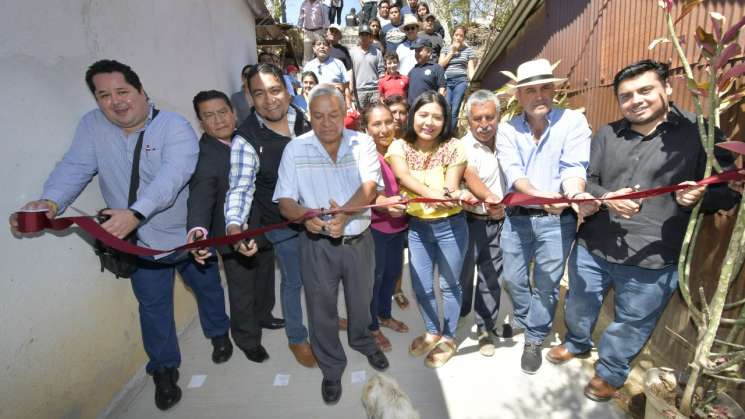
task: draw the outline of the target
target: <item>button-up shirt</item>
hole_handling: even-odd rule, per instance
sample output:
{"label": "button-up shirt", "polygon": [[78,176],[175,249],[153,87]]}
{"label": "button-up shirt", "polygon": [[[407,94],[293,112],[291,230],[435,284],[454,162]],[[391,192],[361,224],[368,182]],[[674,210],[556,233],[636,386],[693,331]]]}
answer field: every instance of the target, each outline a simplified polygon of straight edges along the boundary
{"label": "button-up shirt", "polygon": [[343,63],[339,60],[329,56],[322,64],[317,57],[306,63],[302,71],[310,71],[314,73],[319,80],[319,83],[344,83],[348,82],[346,74],[346,69]]}
{"label": "button-up shirt", "polygon": [[570,178],[586,179],[586,169],[589,163],[591,132],[586,119],[580,112],[559,108],[552,108],[547,116],[548,123],[537,144],[524,114],[520,114],[509,121],[500,124],[497,135],[497,156],[509,191],[514,191],[514,181],[526,177],[534,187],[540,191],[557,193],[562,191],[562,182]]}
{"label": "button-up shirt", "polygon": [[304,0],[300,8],[298,22],[297,26],[305,30],[311,30],[326,29],[329,25],[328,15],[324,10],[322,2],[319,0],[312,1]]}
{"label": "button-up shirt", "polygon": [[[662,123],[650,135],[644,136],[634,131],[627,120],[619,120],[601,128],[593,140],[588,175],[587,191],[595,196],[637,185],[644,189],[699,180],[703,177],[706,159],[705,153],[700,141],[694,115],[681,112],[674,106],[668,114],[667,121]],[[594,254],[605,259],[609,262],[651,269],[660,269],[677,262],[691,209],[678,206],[673,193],[644,199],[639,212],[628,219],[609,211],[603,210],[585,219],[578,233],[578,242]],[[701,209],[708,212],[731,208],[740,198],[726,184],[708,186]],[[733,160],[729,152],[715,148],[715,155],[724,168],[733,164]]]}
{"label": "button-up shirt", "polygon": [[405,76],[408,76],[410,71],[417,63],[415,50],[410,48],[414,41],[410,41],[408,38],[398,46],[395,51],[399,59],[399,73]]}
{"label": "button-up shirt", "polygon": [[[229,186],[225,202],[225,218],[226,228],[231,224],[243,225],[248,219],[254,197],[256,176],[260,168],[260,162],[258,153],[250,143],[240,135],[236,134],[233,139],[231,146],[230,159],[231,168],[229,178]],[[291,137],[295,136],[294,129],[297,113],[291,105],[287,114],[288,126]],[[260,126],[270,129],[257,111],[255,115]],[[277,132],[277,134],[284,136],[284,134]]]}
{"label": "button-up shirt", "polygon": [[380,96],[385,99],[394,95],[399,95],[405,98],[407,97],[407,93],[409,82],[408,77],[402,75],[398,73],[385,75],[378,82],[378,91]]}
{"label": "button-up shirt", "polygon": [[[95,175],[99,174],[99,184],[104,201],[109,208],[131,208],[147,217],[137,228],[138,243],[146,247],[161,249],[173,248],[185,243],[188,191],[185,187],[195,169],[199,152],[198,139],[189,122],[181,116],[172,112],[162,111],[152,120],[152,106],[145,126],[136,132],[126,134],[123,129],[111,123],[99,109],[88,112],[79,123],[71,145],[61,161],[56,166],[45,183],[42,198],[56,202],[62,212],[73,202]],[[144,130],[144,134],[139,167],[140,180],[136,203],[128,205],[129,187],[135,148],[140,132]]]}
{"label": "button-up shirt", "polygon": [[[470,131],[461,139],[467,160],[467,166],[473,169],[484,184],[493,194],[500,198],[504,195],[501,175],[496,153],[487,146],[478,141]],[[487,212],[480,206],[466,208],[468,211],[480,214],[484,214]]]}
{"label": "button-up shirt", "polygon": [[[282,198],[294,199],[302,206],[313,209],[328,208],[331,199],[335,200],[339,205],[343,205],[354,195],[364,182],[375,182],[377,190],[384,189],[375,145],[372,139],[366,134],[344,129],[336,160],[334,161],[312,131],[296,138],[287,145],[283,154],[279,170],[279,178],[273,198],[276,203]],[[371,214],[369,209],[352,215],[344,228],[343,235],[348,236],[361,234],[369,227]]]}

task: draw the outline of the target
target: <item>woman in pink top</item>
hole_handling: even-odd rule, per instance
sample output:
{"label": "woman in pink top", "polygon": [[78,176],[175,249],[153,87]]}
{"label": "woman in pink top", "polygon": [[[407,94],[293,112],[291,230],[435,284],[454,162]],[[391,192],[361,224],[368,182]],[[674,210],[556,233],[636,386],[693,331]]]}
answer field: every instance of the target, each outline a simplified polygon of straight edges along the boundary
{"label": "woman in pink top", "polygon": [[[390,206],[374,209],[372,213],[371,229],[375,245],[375,278],[371,308],[372,323],[369,328],[378,348],[383,351],[390,351],[391,343],[380,330],[380,325],[402,333],[408,332],[408,327],[402,322],[393,318],[391,312],[391,301],[396,282],[402,272],[404,244],[407,226],[405,215],[405,204],[395,204]],[[377,204],[395,203],[400,201],[399,189],[392,171],[383,157],[394,137],[395,131],[393,117],[389,109],[384,104],[375,104],[365,110],[363,117],[367,132],[375,141],[385,187],[383,192],[376,201]]]}

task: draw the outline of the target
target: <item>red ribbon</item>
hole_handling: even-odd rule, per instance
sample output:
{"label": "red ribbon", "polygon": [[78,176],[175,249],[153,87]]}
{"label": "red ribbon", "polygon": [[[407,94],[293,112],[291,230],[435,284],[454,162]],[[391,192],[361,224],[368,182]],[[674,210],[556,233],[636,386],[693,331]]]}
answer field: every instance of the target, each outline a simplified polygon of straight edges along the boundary
{"label": "red ribbon", "polygon": [[[90,216],[78,216],[57,218],[49,220],[44,212],[31,212],[21,211],[17,212],[18,230],[22,233],[34,233],[47,229],[60,231],[69,228],[72,224],[76,224],[89,234],[109,246],[120,251],[141,256],[151,256],[178,251],[233,244],[239,241],[251,238],[270,231],[320,215],[331,215],[341,212],[356,212],[366,209],[402,204],[417,203],[436,203],[459,202],[459,199],[437,199],[420,197],[389,204],[372,204],[350,208],[342,208],[311,210],[294,220],[273,224],[231,235],[197,241],[167,250],[162,250],[140,247],[112,235],[105,230]],[[487,204],[491,205],[519,206],[530,205],[541,205],[563,203],[578,203],[597,200],[600,198],[584,199],[554,198],[541,198],[519,193],[508,193],[499,204]],[[692,187],[690,185],[671,185],[639,191],[600,200],[639,199],[656,196]],[[731,170],[699,180],[695,185],[709,185],[745,179],[745,175],[739,170]]]}

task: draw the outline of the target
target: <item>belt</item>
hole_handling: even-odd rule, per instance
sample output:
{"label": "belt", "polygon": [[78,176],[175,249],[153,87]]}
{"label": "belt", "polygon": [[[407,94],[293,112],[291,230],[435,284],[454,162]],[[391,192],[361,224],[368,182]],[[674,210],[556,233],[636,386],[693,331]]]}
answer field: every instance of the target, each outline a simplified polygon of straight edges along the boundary
{"label": "belt", "polygon": [[345,245],[351,245],[357,243],[363,239],[365,232],[357,235],[342,236],[337,238],[332,237],[328,235],[308,233],[308,237],[312,240],[317,241],[322,239],[329,241],[332,245],[336,246]]}
{"label": "belt", "polygon": [[303,30],[307,31],[316,31],[324,28],[322,27],[319,27],[315,28],[311,28],[313,29],[307,28]]}
{"label": "belt", "polygon": [[467,212],[467,216],[470,218],[489,222],[497,222],[501,221],[505,218],[503,217],[499,218],[487,215],[474,213],[470,212]]}
{"label": "belt", "polygon": [[[517,206],[513,207],[508,207],[506,210],[508,216],[519,216],[540,217],[552,215],[556,215],[557,214],[552,214],[542,209],[536,208],[520,207],[522,206]],[[569,208],[567,208],[558,215],[567,215],[574,212]]]}

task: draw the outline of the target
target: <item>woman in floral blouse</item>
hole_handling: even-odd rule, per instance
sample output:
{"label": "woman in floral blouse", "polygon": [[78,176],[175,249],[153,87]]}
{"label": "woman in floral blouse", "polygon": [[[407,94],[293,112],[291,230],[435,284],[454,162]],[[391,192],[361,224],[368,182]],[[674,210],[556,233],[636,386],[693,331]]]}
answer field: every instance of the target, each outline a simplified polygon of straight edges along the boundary
{"label": "woman in floral blouse", "polygon": [[[466,165],[466,159],[460,142],[451,138],[448,107],[444,97],[435,92],[426,92],[419,96],[410,110],[403,139],[395,140],[389,147],[386,156],[406,198],[424,197],[451,201],[436,203],[412,203],[408,205],[410,268],[412,284],[427,333],[414,339],[408,350],[413,357],[427,354],[425,361],[426,366],[435,368],[445,364],[457,351],[455,337],[461,302],[461,291],[459,279],[468,241],[468,232],[465,218],[458,200],[475,203],[474,197],[467,191],[458,190]],[[434,288],[434,270],[436,265],[439,276],[439,283],[444,305],[444,320],[440,324]]]}

